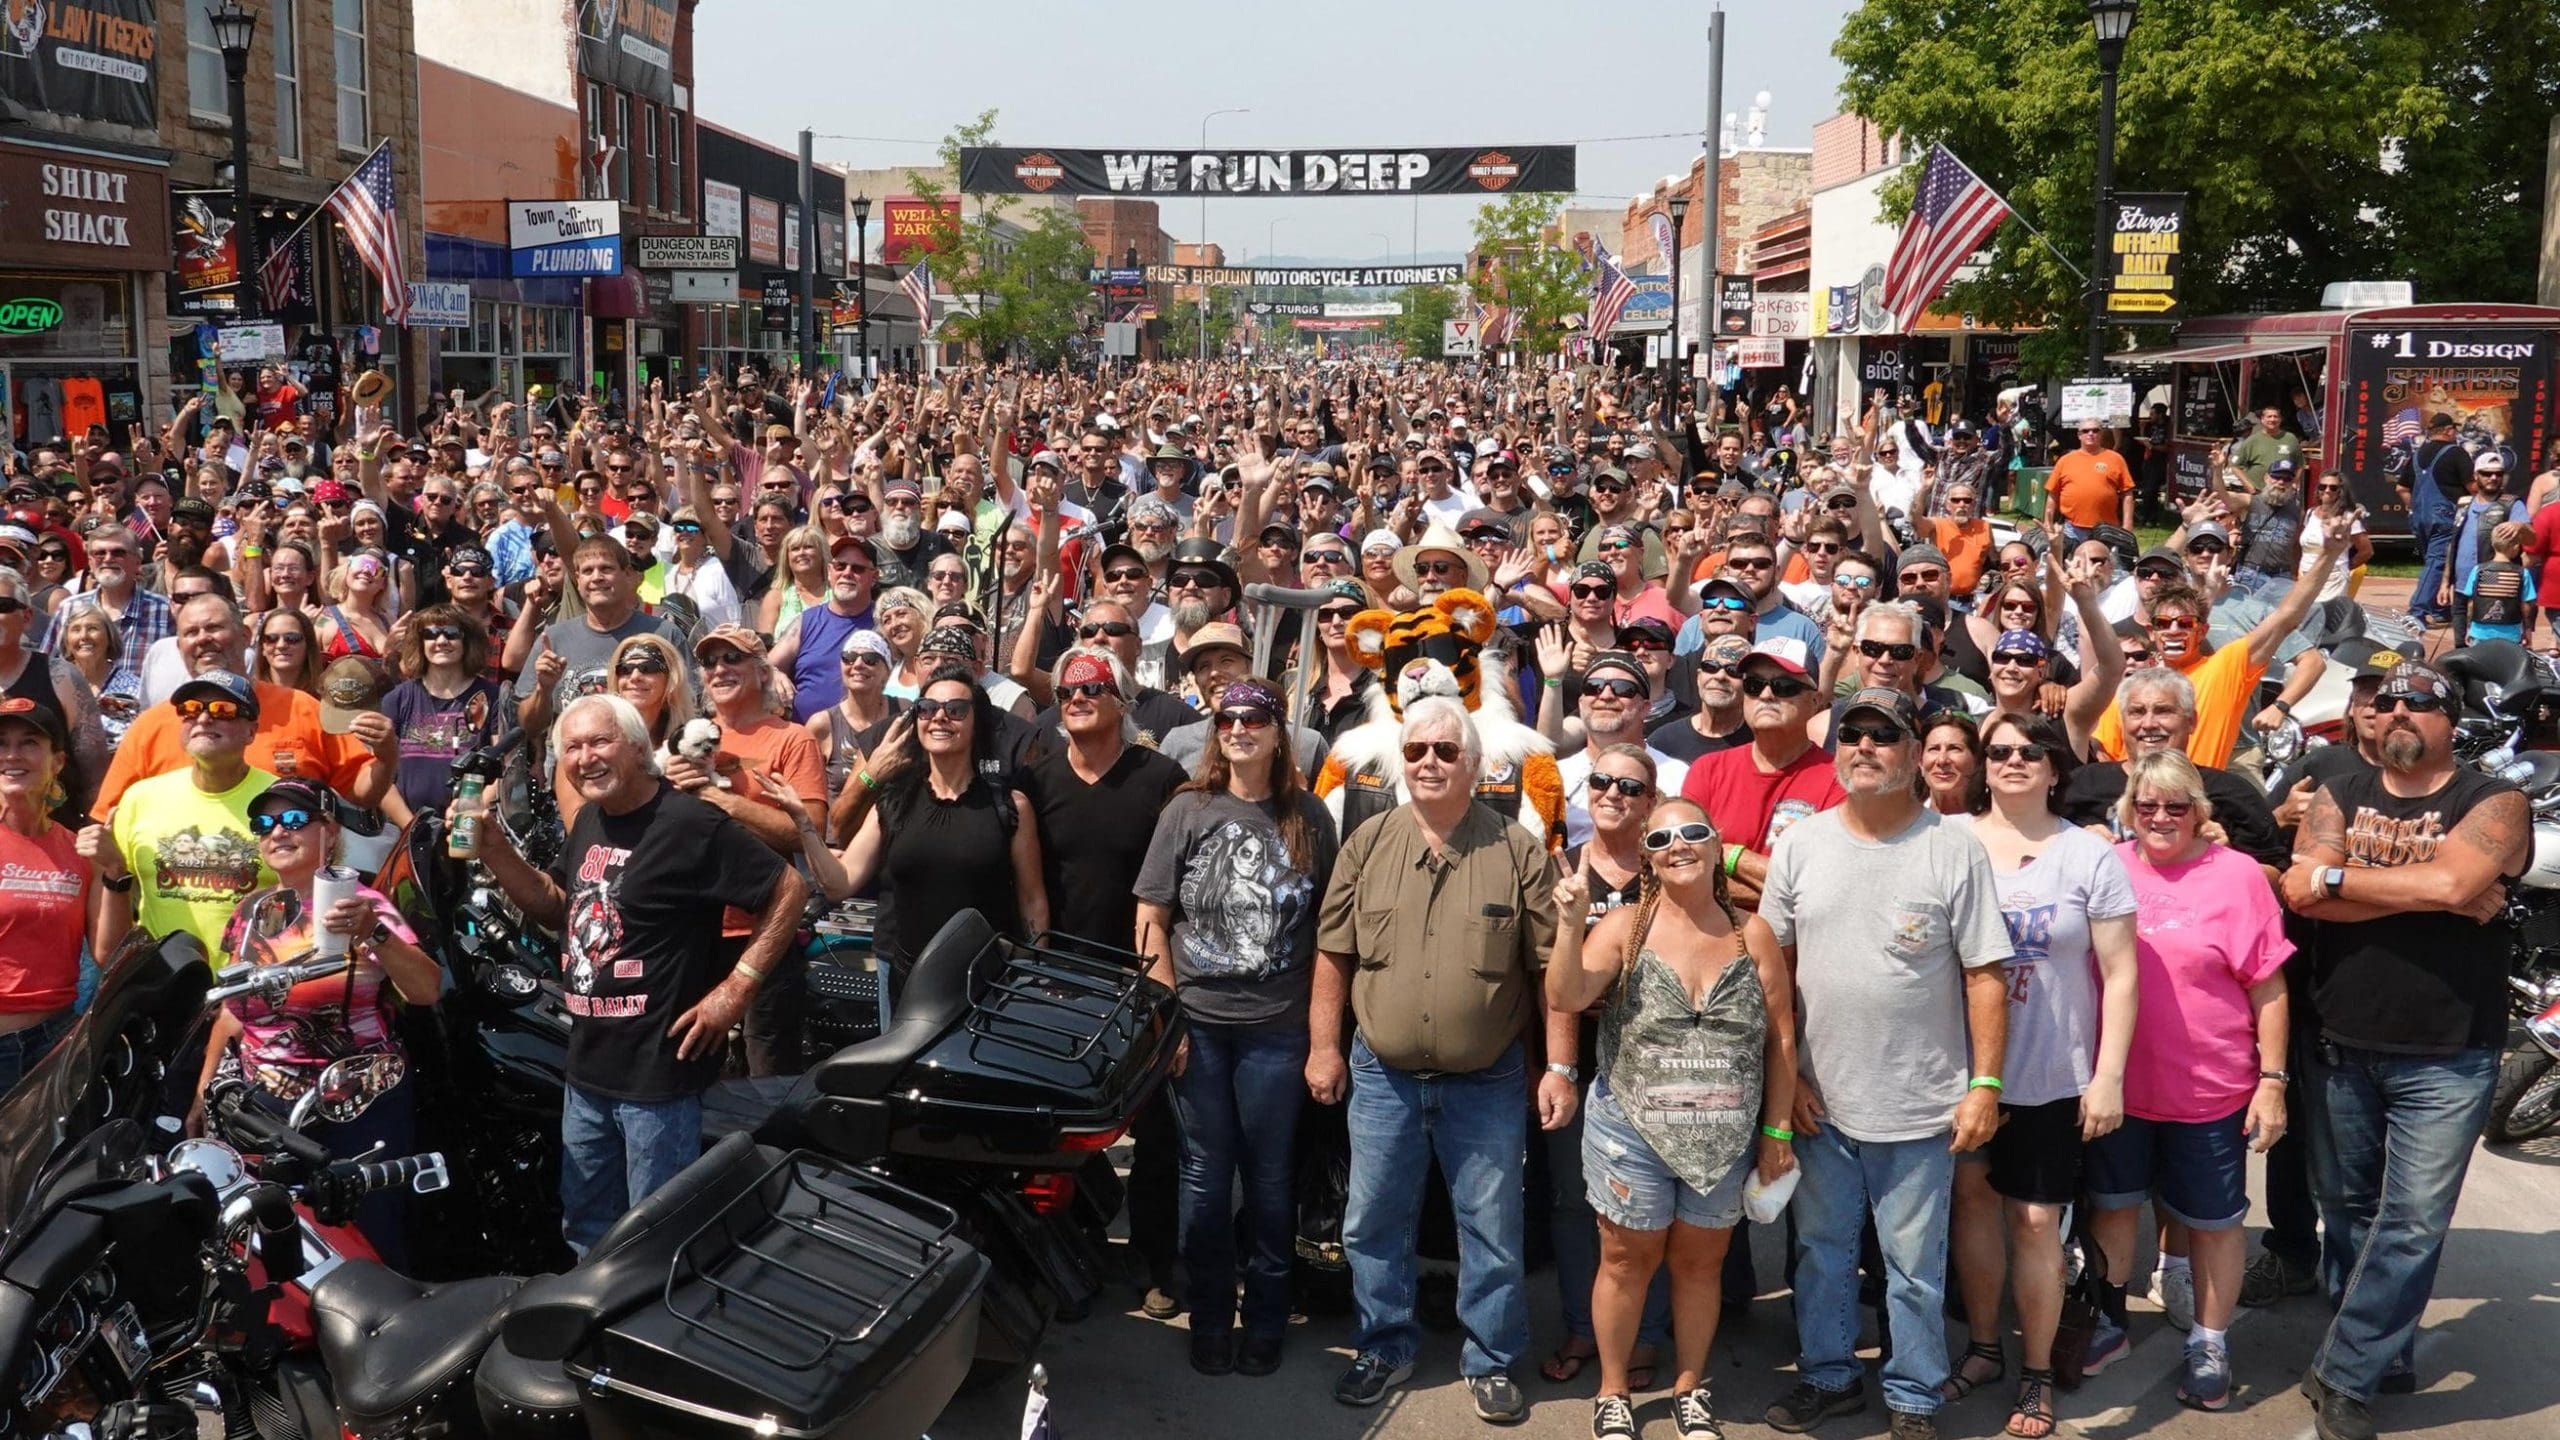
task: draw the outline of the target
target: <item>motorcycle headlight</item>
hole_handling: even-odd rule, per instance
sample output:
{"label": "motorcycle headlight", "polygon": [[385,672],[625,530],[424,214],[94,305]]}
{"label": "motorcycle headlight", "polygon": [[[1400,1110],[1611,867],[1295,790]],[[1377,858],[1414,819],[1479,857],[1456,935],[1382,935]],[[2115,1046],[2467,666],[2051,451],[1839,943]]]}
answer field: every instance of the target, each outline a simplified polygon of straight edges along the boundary
{"label": "motorcycle headlight", "polygon": [[2281,766],[2289,763],[2300,755],[2306,747],[2305,731],[2297,721],[2288,716],[2278,727],[2260,736],[2260,745],[2267,761],[2273,766]]}

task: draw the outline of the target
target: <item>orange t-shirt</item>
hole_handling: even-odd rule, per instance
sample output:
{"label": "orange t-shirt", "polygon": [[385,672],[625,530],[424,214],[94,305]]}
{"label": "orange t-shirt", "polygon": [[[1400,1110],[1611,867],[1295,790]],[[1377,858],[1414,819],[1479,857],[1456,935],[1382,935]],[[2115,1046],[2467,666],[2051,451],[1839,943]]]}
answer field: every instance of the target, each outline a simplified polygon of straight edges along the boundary
{"label": "orange t-shirt", "polygon": [[[814,817],[826,814],[825,765],[815,740],[803,727],[777,719],[770,719],[751,730],[723,729],[719,754],[735,757],[757,771],[771,773],[789,787]],[[732,906],[724,912],[723,933],[729,937],[754,933],[758,916]],[[770,806],[752,779],[731,774],[730,784],[744,786],[744,793]]]}
{"label": "orange t-shirt", "polygon": [[1948,559],[1951,594],[1962,596],[1973,593],[1993,552],[1993,536],[1987,520],[1979,519],[1964,524],[1942,516],[1926,518],[1930,540]]}
{"label": "orange t-shirt", "polygon": [[2047,490],[2063,520],[2083,528],[2122,523],[2122,496],[2132,488],[2133,478],[2124,457],[2109,448],[2093,454],[2080,450],[2071,451],[2057,460],[2047,481]]}
{"label": "orange t-shirt", "polygon": [[[354,736],[326,734],[322,729],[319,700],[303,692],[263,682],[254,683],[260,714],[245,757],[251,766],[280,776],[299,775],[325,783],[342,795],[348,794],[373,753]],[[183,747],[182,729],[172,702],[164,702],[145,711],[133,721],[117,750],[93,804],[93,814],[104,815],[131,785],[143,779],[187,768],[191,762]]]}
{"label": "orange t-shirt", "polygon": [[104,387],[98,379],[84,377],[65,380],[62,384],[63,403],[62,416],[63,434],[68,437],[84,437],[91,427],[106,427],[109,418]]}
{"label": "orange t-shirt", "polygon": [[[2226,767],[2266,666],[2251,664],[2248,644],[2243,640],[2223,645],[2182,670],[2196,694],[2196,719],[2187,748],[2188,757],[2201,767]],[[2121,761],[2126,756],[2121,717],[2118,707],[2111,702],[2092,733],[2092,742],[2105,759]]]}

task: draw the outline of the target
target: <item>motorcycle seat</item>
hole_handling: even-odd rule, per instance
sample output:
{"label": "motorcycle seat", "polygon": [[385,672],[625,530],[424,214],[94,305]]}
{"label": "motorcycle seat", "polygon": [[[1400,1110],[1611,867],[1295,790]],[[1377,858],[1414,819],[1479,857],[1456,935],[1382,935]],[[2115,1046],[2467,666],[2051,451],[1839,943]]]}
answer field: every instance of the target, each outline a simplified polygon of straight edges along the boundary
{"label": "motorcycle seat", "polygon": [[474,1376],[475,1399],[487,1435],[508,1436],[523,1434],[527,1428],[559,1428],[565,1433],[585,1435],[582,1386],[557,1359],[532,1360],[516,1353],[501,1338],[488,1348]]}
{"label": "motorcycle seat", "polygon": [[987,971],[980,961],[1001,943],[989,922],[975,909],[963,909],[950,918],[926,945],[898,994],[889,1026],[879,1036],[848,1046],[810,1069],[810,1080],[821,1094],[870,1100],[886,1094],[911,1065],[965,1019],[977,1001]]}
{"label": "motorcycle seat", "polygon": [[2489,639],[2446,654],[2439,663],[2443,671],[2463,685],[2466,705],[2477,712],[2494,710],[2510,716],[2529,712],[2534,700],[2547,683],[2547,674],[2537,659],[2522,646],[2510,641]]}
{"label": "motorcycle seat", "polygon": [[373,1261],[346,1261],[316,1286],[309,1301],[319,1350],[334,1383],[339,1411],[351,1436],[388,1432],[407,1423],[413,1410],[430,1404],[470,1377],[522,1281],[512,1276],[481,1277],[442,1284],[421,1283]]}

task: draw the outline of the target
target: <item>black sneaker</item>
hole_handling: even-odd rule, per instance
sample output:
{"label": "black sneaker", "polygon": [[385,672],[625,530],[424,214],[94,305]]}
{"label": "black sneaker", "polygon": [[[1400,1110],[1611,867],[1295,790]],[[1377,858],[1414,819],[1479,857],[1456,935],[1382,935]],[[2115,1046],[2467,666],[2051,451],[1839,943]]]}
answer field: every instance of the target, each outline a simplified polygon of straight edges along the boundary
{"label": "black sneaker", "polygon": [[1828,1390],[1808,1382],[1800,1382],[1767,1410],[1764,1419],[1769,1426],[1784,1433],[1805,1433],[1830,1417],[1863,1412],[1865,1402],[1862,1381],[1842,1390]]}
{"label": "black sneaker", "polygon": [[1247,1334],[1237,1351],[1235,1366],[1237,1373],[1249,1376],[1265,1376],[1273,1373],[1279,1368],[1283,1345],[1282,1337],[1275,1335],[1257,1335]]}
{"label": "black sneaker", "polygon": [[2315,1269],[2297,1266],[2270,1250],[2263,1250],[2247,1265],[2238,1301],[2244,1307],[2257,1308],[2275,1304],[2284,1298],[2311,1293],[2319,1284]]}
{"label": "black sneaker", "polygon": [[1725,1434],[1712,1411],[1710,1391],[1706,1385],[1701,1385],[1687,1391],[1676,1393],[1673,1400],[1673,1413],[1677,1434],[1684,1440],[1726,1440]]}
{"label": "black sneaker", "polygon": [[1409,1379],[1412,1373],[1411,1361],[1392,1365],[1383,1355],[1363,1351],[1337,1381],[1333,1394],[1339,1403],[1359,1407],[1375,1406],[1389,1392]]}
{"label": "black sneaker", "polygon": [[1479,1418],[1488,1423],[1508,1425],[1518,1423],[1526,1417],[1528,1408],[1522,1391],[1508,1374],[1496,1373],[1490,1375],[1469,1377],[1466,1382]]}
{"label": "black sneaker", "polygon": [[1236,1369],[1234,1335],[1232,1331],[1193,1332],[1190,1338],[1190,1364],[1196,1372],[1209,1376],[1223,1376],[1231,1373]]}
{"label": "black sneaker", "polygon": [[2377,1432],[2368,1406],[2363,1402],[2334,1389],[2320,1378],[2315,1368],[2306,1372],[2300,1390],[2313,1405],[2315,1433],[2319,1440],[2376,1440]]}
{"label": "black sneaker", "polygon": [[1891,1440],[1939,1440],[1939,1431],[1933,1416],[1897,1411],[1892,1412],[1888,1434]]}
{"label": "black sneaker", "polygon": [[1604,1395],[1595,1399],[1591,1430],[1592,1440],[1634,1440],[1638,1434],[1630,1398],[1623,1395]]}

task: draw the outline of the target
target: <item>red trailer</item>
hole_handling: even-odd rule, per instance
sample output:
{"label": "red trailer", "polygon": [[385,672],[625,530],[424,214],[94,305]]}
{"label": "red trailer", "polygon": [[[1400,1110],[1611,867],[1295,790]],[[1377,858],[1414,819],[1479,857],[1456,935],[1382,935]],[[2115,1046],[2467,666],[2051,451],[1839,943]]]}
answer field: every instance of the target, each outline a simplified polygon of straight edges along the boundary
{"label": "red trailer", "polygon": [[2407,535],[2409,520],[2396,490],[2433,415],[2451,415],[2474,452],[2498,447],[2508,456],[2511,487],[2518,493],[2542,467],[2560,420],[2554,408],[2560,382],[2560,307],[2452,303],[2197,318],[2180,325],[2176,347],[2111,357],[2137,377],[2137,396],[2149,390],[2141,375],[2165,371],[2172,433],[2173,479],[2182,493],[2193,494],[2207,483],[2212,446],[2246,432],[2257,409],[2276,404],[2291,418],[2307,407],[2317,424],[2306,445],[2324,474],[2343,474],[2377,536]]}

